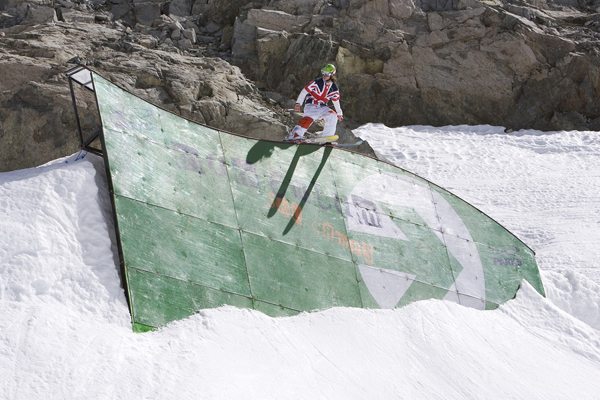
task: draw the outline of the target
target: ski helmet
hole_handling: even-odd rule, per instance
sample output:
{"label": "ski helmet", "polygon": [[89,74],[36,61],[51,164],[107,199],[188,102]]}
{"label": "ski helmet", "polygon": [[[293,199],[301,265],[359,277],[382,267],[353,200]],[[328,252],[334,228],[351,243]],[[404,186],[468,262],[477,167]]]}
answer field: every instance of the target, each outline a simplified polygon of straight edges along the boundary
{"label": "ski helmet", "polygon": [[336,72],[336,67],[332,64],[326,64],[321,70],[321,72],[323,75],[330,76],[335,74]]}

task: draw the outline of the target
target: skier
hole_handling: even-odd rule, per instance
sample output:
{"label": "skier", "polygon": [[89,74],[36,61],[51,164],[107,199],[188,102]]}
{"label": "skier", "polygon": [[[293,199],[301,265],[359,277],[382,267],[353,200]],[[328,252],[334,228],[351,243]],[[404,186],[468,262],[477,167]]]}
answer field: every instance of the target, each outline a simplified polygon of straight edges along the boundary
{"label": "skier", "polygon": [[[294,109],[296,111],[301,111],[302,104],[306,101],[304,108],[304,116],[297,123],[288,136],[287,140],[299,140],[303,138],[307,130],[316,119],[322,119],[325,123],[321,138],[331,138],[332,141],[338,138],[335,134],[337,121],[343,121],[343,114],[339,103],[340,95],[335,75],[336,71],[336,67],[332,64],[327,64],[321,70],[322,77],[317,78],[311,82],[302,90],[297,99]],[[330,99],[335,107],[335,112],[327,106]]]}

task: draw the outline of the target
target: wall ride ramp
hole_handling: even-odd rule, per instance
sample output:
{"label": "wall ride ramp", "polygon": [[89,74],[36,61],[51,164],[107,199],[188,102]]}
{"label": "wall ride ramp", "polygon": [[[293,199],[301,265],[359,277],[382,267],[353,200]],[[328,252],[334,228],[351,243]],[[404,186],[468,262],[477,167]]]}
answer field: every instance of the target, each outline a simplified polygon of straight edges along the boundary
{"label": "wall ride ramp", "polygon": [[92,74],[103,128],[102,143],[114,203],[123,273],[135,331],[145,331],[191,315],[202,309],[227,305],[255,309],[271,316],[290,316],[301,312],[336,307],[393,308],[424,299],[443,299],[479,309],[492,309],[514,297],[524,278],[543,295],[544,291],[532,250],[492,219],[444,189],[393,165],[353,152],[314,145],[298,145],[256,140],[220,131],[185,120],[144,101],[108,82],[97,74]]}

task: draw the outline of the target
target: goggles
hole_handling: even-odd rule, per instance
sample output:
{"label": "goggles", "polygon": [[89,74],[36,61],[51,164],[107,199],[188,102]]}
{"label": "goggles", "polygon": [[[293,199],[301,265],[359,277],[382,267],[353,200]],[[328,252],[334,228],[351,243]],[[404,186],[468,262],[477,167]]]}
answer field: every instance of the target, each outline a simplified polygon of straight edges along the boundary
{"label": "goggles", "polygon": [[332,73],[327,72],[323,70],[322,69],[321,74],[324,76],[328,77],[332,76]]}

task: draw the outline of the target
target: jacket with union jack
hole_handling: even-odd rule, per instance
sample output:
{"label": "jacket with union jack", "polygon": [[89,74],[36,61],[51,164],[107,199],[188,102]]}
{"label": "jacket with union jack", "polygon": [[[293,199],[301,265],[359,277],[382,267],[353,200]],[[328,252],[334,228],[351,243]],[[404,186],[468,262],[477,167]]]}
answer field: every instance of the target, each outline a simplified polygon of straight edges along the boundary
{"label": "jacket with union jack", "polygon": [[340,96],[338,85],[334,81],[327,84],[323,78],[317,78],[308,84],[302,91],[297,99],[296,103],[303,104],[305,99],[307,104],[313,104],[321,106],[326,106],[331,99],[338,115],[342,115],[342,111],[339,104]]}

